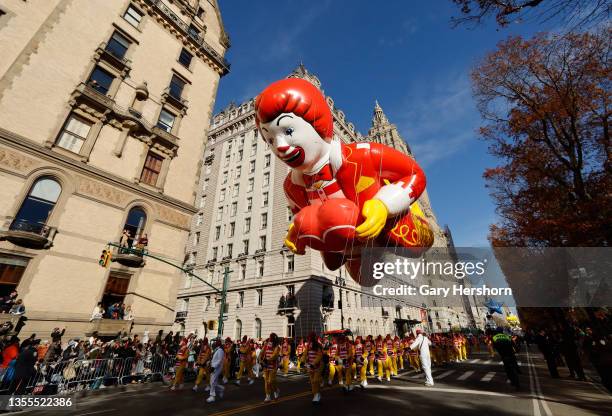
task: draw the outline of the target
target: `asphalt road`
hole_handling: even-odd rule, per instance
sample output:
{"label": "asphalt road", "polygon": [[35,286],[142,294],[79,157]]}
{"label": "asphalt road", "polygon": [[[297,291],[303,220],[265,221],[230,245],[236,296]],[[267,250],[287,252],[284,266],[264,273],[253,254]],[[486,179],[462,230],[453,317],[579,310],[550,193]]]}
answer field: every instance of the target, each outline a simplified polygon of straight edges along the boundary
{"label": "asphalt road", "polygon": [[193,393],[187,383],[182,391],[171,391],[160,383],[107,389],[77,399],[77,408],[69,410],[27,410],[20,414],[100,416],[132,415],[178,415],[182,416],[197,415],[217,416],[236,415],[327,415],[340,413],[344,416],[357,415],[403,415],[407,414],[460,415],[479,415],[494,416],[517,415],[550,416],[612,415],[612,397],[595,382],[572,381],[562,369],[562,379],[551,379],[539,354],[533,349],[519,355],[522,372],[519,392],[507,382],[503,367],[498,359],[490,359],[484,353],[472,355],[467,361],[433,369],[435,387],[425,387],[423,376],[407,370],[389,383],[370,379],[367,389],[358,388],[346,395],[339,386],[325,387],[322,392],[322,402],[318,405],[312,405],[308,381],[304,375],[278,376],[282,396],[275,402],[264,404],[263,382],[260,378],[251,386],[227,385],[224,399],[212,404],[205,403],[206,396],[204,392]]}

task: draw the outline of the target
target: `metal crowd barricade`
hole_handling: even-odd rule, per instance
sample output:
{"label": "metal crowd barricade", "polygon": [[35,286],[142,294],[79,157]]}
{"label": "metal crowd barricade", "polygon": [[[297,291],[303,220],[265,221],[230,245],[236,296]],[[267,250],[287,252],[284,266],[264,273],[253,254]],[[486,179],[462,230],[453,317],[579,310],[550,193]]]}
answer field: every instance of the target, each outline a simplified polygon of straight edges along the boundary
{"label": "metal crowd barricade", "polygon": [[45,363],[38,365],[33,376],[26,380],[19,380],[13,375],[0,382],[0,394],[26,394],[51,395],[66,394],[84,390],[94,390],[116,385],[120,385],[164,381],[174,373],[174,358],[156,355],[139,358],[117,358],[72,360],[55,363]]}

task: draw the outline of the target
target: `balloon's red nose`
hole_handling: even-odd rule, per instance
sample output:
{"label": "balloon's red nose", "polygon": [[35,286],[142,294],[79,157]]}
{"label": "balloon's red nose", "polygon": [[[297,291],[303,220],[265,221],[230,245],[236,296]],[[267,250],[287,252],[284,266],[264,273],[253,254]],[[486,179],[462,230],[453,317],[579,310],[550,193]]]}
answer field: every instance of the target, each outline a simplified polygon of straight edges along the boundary
{"label": "balloon's red nose", "polygon": [[283,153],[284,153],[291,147],[289,146],[280,146],[278,147],[277,148],[278,152]]}

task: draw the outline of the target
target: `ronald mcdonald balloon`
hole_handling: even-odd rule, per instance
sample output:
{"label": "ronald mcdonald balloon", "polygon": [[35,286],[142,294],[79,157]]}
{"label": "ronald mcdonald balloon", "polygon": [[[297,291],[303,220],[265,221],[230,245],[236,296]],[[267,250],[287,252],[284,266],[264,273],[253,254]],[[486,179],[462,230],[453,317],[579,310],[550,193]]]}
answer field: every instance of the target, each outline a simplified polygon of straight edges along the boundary
{"label": "ronald mcdonald balloon", "polygon": [[276,156],[291,169],[283,184],[289,206],[295,215],[289,229],[284,244],[295,254],[304,254],[307,247],[320,251],[326,266],[333,271],[345,265],[353,279],[363,284],[367,280],[360,277],[361,250],[365,247],[381,247],[392,246],[408,248],[417,256],[433,244],[433,234],[426,220],[415,202],[425,189],[425,175],[414,159],[390,147],[378,143],[360,142],[346,144],[333,137],[333,117],[323,95],[315,86],[303,79],[289,78],[272,83],[255,99],[256,123],[264,140]]}

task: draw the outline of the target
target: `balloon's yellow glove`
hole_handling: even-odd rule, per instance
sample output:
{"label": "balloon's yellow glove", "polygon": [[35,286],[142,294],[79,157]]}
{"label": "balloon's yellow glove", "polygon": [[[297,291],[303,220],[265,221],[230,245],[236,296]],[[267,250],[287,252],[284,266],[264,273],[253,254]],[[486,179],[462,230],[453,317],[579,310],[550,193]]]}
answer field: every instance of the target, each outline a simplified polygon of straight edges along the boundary
{"label": "balloon's yellow glove", "polygon": [[362,210],[362,214],[365,218],[365,221],[355,229],[358,237],[362,239],[372,239],[377,237],[383,229],[386,223],[388,216],[388,209],[382,201],[377,199],[372,199],[365,202]]}
{"label": "balloon's yellow glove", "polygon": [[300,252],[297,248],[296,244],[294,241],[296,238],[294,230],[295,226],[294,223],[291,223],[284,241],[284,245],[291,251],[296,254],[302,254],[306,253],[304,251]]}

